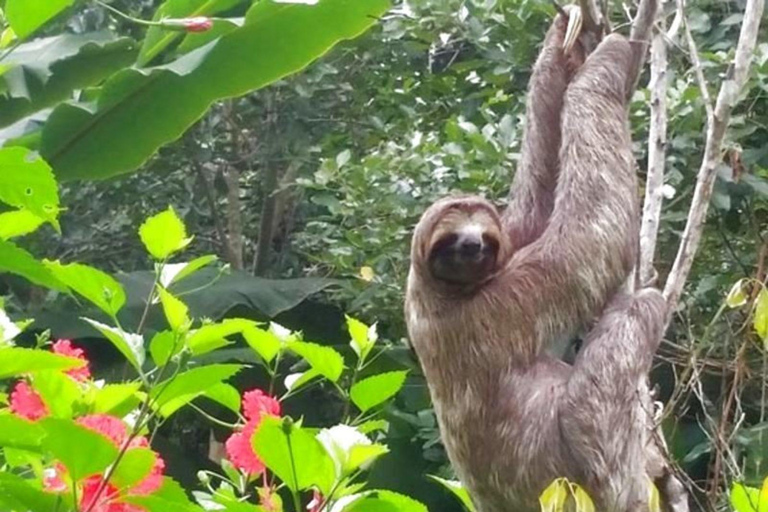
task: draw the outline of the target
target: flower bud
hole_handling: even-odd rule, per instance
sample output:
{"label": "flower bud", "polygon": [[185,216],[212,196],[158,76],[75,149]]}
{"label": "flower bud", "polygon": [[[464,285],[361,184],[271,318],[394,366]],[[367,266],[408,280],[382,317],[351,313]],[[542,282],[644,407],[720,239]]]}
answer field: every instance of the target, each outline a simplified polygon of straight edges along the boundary
{"label": "flower bud", "polygon": [[207,17],[194,17],[192,18],[167,18],[159,21],[160,26],[172,30],[181,30],[195,33],[209,31],[213,26],[213,21]]}

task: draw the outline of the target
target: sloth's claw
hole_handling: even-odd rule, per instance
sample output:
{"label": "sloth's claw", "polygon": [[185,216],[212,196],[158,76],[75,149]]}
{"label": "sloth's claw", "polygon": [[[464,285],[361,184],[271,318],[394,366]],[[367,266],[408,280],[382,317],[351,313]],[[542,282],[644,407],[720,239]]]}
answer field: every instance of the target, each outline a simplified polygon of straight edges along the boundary
{"label": "sloth's claw", "polygon": [[583,23],[583,17],[581,9],[575,5],[571,5],[564,8],[568,16],[568,23],[562,47],[564,53],[568,54],[575,44],[581,32]]}

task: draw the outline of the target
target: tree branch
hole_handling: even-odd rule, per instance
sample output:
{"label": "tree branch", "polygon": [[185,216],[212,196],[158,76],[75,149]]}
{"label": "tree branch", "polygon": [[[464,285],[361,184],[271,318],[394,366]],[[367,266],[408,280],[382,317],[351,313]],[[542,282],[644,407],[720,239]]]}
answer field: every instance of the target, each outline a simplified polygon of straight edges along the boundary
{"label": "tree branch", "polygon": [[[698,174],[693,198],[681,244],[664,290],[664,295],[670,305],[670,317],[676,306],[691,268],[693,260],[699,244],[716,176],[716,168],[721,159],[722,144],[729,122],[732,110],[746,81],[754,52],[764,6],[764,0],[748,0],[746,7],[734,60],[719,91],[712,118],[707,120],[707,131],[704,155]],[[696,80],[700,80],[698,72]],[[699,86],[705,88],[705,83]]]}
{"label": "tree branch", "polygon": [[651,93],[648,163],[644,205],[640,235],[639,285],[643,286],[655,280],[654,258],[663,197],[662,192],[666,155],[667,133],[667,74],[668,70],[667,47],[663,9],[660,9],[657,31],[652,40],[651,53],[651,75],[649,85]]}
{"label": "tree branch", "polygon": [[629,98],[636,88],[636,86],[641,72],[646,60],[648,43],[651,38],[652,29],[658,7],[658,0],[640,0],[637,12],[632,24],[630,35],[630,42],[633,46],[633,59],[634,61],[632,78],[630,82],[631,86],[627,92]]}

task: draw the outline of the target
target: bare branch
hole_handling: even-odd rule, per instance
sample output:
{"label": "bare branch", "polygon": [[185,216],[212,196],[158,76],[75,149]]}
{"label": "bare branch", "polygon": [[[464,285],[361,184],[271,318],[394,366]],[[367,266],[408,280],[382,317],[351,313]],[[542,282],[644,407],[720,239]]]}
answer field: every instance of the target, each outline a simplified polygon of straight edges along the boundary
{"label": "bare branch", "polygon": [[646,59],[648,43],[651,38],[652,29],[658,7],[658,0],[640,0],[637,12],[632,24],[632,28],[630,34],[630,41],[633,46],[634,57],[633,76],[631,82],[632,86],[628,89],[628,97],[634,92],[640,74]]}
{"label": "bare branch", "polygon": [[[690,57],[694,71],[697,83],[699,87],[705,108],[707,121],[707,125],[710,126],[714,123],[714,114],[711,97],[708,88],[703,72],[703,69],[698,52],[697,46],[690,30],[687,20],[683,20],[684,29]],[[678,0],[679,3],[684,0]]]}
{"label": "bare branch", "polygon": [[666,155],[667,133],[667,84],[668,64],[663,9],[660,9],[657,32],[653,37],[651,49],[651,75],[649,85],[651,93],[648,164],[643,213],[640,234],[640,254],[639,269],[640,285],[644,285],[653,281],[655,277],[654,258],[663,197],[662,192]]}
{"label": "bare branch", "polygon": [[764,0],[748,0],[746,7],[734,60],[719,91],[712,118],[707,121],[706,145],[687,222],[678,253],[664,289],[664,295],[670,305],[670,313],[674,310],[681,294],[699,244],[715,180],[717,166],[721,159],[722,144],[729,122],[732,110],[746,81],[752,60],[764,7]]}
{"label": "bare branch", "polygon": [[596,4],[595,0],[579,0],[579,5],[583,16],[584,30],[593,33],[602,33],[602,17]]}

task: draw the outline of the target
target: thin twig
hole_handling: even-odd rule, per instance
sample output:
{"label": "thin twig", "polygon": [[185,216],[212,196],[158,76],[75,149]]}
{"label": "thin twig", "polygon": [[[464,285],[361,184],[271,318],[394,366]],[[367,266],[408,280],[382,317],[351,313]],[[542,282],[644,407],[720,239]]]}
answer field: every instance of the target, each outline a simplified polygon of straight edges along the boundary
{"label": "thin twig", "polygon": [[715,180],[717,166],[721,159],[721,148],[732,110],[746,81],[752,60],[764,7],[764,0],[748,0],[734,60],[720,89],[712,117],[707,123],[706,145],[701,166],[699,170],[693,199],[680,247],[664,290],[664,295],[670,305],[670,319],[681,294],[699,244]]}

